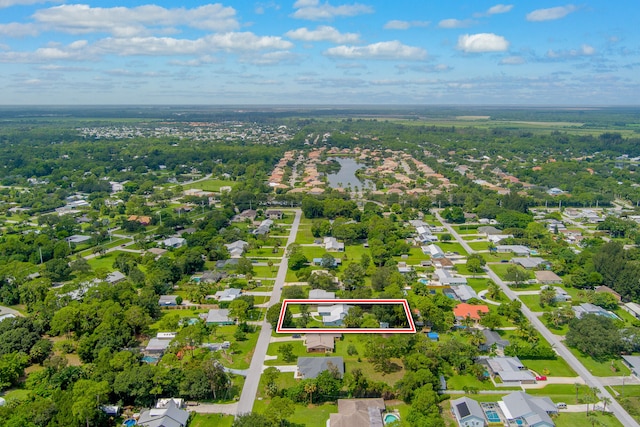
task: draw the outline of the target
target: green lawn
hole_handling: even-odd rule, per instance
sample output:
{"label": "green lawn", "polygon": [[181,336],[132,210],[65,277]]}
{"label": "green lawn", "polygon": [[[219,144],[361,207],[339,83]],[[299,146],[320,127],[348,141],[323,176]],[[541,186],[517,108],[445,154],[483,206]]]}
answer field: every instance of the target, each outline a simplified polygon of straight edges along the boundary
{"label": "green lawn", "polygon": [[484,381],[479,381],[475,376],[471,375],[455,375],[447,379],[447,388],[451,390],[463,390],[463,387],[473,387],[479,390],[495,390],[496,388],[490,380]]}
{"label": "green lawn", "polygon": [[448,252],[456,252],[460,254],[461,255],[467,255],[467,254],[466,250],[462,247],[462,245],[456,242],[443,242],[441,241],[437,243],[445,253]]}
{"label": "green lawn", "polygon": [[[297,357],[313,357],[315,356],[320,357],[324,357],[324,354],[314,353],[307,353],[305,348],[301,340],[294,340],[294,341],[270,343],[267,351],[267,355],[272,356],[276,356],[279,358],[272,360],[265,360],[265,365],[271,366],[278,365],[295,365],[297,362]],[[279,350],[284,344],[291,344],[293,348],[294,359],[290,362],[286,362],[283,360]]]}
{"label": "green lawn", "polygon": [[[528,368],[542,375],[564,377],[575,377],[576,373],[571,368],[564,359],[560,358],[553,360],[523,360],[524,365]],[[548,373],[544,373],[542,372],[548,369]]]}
{"label": "green lawn", "polygon": [[[630,370],[624,365],[620,359],[615,359],[601,362],[595,360],[590,356],[581,354],[581,352],[573,348],[568,348],[588,370],[595,376],[617,376],[630,375]],[[612,365],[618,369],[612,371]]]}
{"label": "green lawn", "polygon": [[193,417],[189,423],[189,427],[208,427],[212,426],[221,427],[231,427],[233,423],[234,417],[230,415],[214,414],[201,414],[195,413],[194,417]]}
{"label": "green lawn", "polygon": [[537,312],[551,311],[555,308],[548,306],[542,307],[539,303],[540,299],[539,295],[519,295],[518,297],[522,302],[524,304],[532,310],[532,311]]}
{"label": "green lawn", "polygon": [[221,186],[234,186],[235,182],[234,181],[215,179],[208,179],[200,182],[189,184],[184,185],[183,188],[185,190],[194,188],[203,190],[204,191],[210,191],[215,192],[219,191]]}
{"label": "green lawn", "polygon": [[483,251],[488,250],[489,246],[489,242],[469,242],[468,245],[473,249],[477,251]]}
{"label": "green lawn", "polygon": [[316,238],[313,235],[311,231],[311,227],[309,226],[305,226],[301,225],[298,229],[295,242],[301,244],[313,244]]}
{"label": "green lawn", "polygon": [[[294,414],[287,419],[290,423],[307,427],[326,427],[326,423],[331,413],[338,413],[337,405],[328,403],[320,405],[306,405],[300,404],[296,405]],[[256,400],[253,409],[256,412],[263,413],[268,411],[268,401],[264,400]]]}
{"label": "green lawn", "polygon": [[[561,412],[559,416],[555,417],[554,421],[557,427],[575,427],[592,425],[592,421],[587,417],[586,413],[581,412],[577,413]],[[622,427],[622,424],[613,415],[607,414],[603,414],[599,412],[595,412],[595,419],[598,424],[594,424],[603,427]]]}
{"label": "green lawn", "polygon": [[[542,388],[536,389],[528,389],[527,393],[532,395],[541,396],[549,396],[555,403],[562,402],[572,405],[582,403],[582,399],[589,391],[589,387],[582,384],[578,384],[577,394],[576,391],[576,384],[550,384]],[[576,395],[579,397],[576,399]]]}

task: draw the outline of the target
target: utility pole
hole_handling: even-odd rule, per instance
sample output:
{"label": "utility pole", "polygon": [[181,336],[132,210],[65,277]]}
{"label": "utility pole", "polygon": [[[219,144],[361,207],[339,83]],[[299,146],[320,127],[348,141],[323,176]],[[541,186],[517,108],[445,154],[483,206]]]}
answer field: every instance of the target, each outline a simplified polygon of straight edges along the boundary
{"label": "utility pole", "polygon": [[41,264],[43,264],[43,257],[41,247],[39,247],[40,263]]}

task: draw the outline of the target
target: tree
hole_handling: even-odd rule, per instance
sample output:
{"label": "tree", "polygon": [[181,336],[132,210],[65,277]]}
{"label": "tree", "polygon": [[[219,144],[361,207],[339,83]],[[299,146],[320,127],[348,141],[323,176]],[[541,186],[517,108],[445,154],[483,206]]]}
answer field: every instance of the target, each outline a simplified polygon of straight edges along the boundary
{"label": "tree", "polygon": [[299,270],[305,266],[308,262],[308,260],[306,256],[302,253],[295,253],[291,255],[290,255],[288,259],[288,268],[294,271]]}
{"label": "tree", "polygon": [[539,297],[540,301],[540,306],[543,307],[550,305],[550,306],[555,305],[556,290],[549,286],[541,290]]}
{"label": "tree", "polygon": [[[276,329],[280,314],[281,313],[282,303],[276,304],[268,308],[266,318],[271,325],[273,329]],[[287,306],[287,308],[284,313],[284,317],[282,327],[293,327],[293,318]]]}
{"label": "tree", "polygon": [[325,269],[333,269],[337,267],[337,265],[336,260],[334,256],[328,253],[325,253],[322,257],[321,259],[320,266]]}
{"label": "tree", "polygon": [[241,299],[234,299],[229,305],[229,312],[232,318],[237,318],[240,323],[246,320],[248,316],[249,304],[245,301]]}
{"label": "tree", "polygon": [[214,359],[209,359],[204,361],[202,366],[209,384],[210,389],[214,399],[215,400],[222,398],[221,393],[228,391],[231,386],[231,379],[229,375],[225,370],[221,363]]}
{"label": "tree", "polygon": [[490,312],[481,317],[480,322],[481,325],[492,330],[494,330],[502,326],[502,317],[496,313]]}
{"label": "tree", "polygon": [[280,346],[279,351],[280,355],[281,355],[283,360],[288,363],[294,360],[295,356],[293,352],[293,345],[290,343],[285,343]]}
{"label": "tree", "polygon": [[232,427],[274,427],[274,422],[265,416],[265,415],[253,412],[251,413],[239,415],[235,418],[233,422]]}
{"label": "tree", "polygon": [[0,391],[18,383],[19,378],[24,375],[24,368],[28,366],[29,362],[29,359],[27,355],[23,353],[11,353],[0,356]]}
{"label": "tree", "polygon": [[73,414],[78,420],[86,422],[86,426],[90,427],[90,420],[97,416],[100,405],[107,401],[109,390],[109,383],[106,381],[96,381],[84,379],[80,379],[75,384],[73,388],[73,401],[72,410]]}
{"label": "tree", "polygon": [[238,274],[244,274],[242,275],[252,274],[253,276],[254,272],[253,265],[251,261],[245,257],[241,257],[238,261],[238,262],[235,269]]}
{"label": "tree", "polygon": [[518,287],[522,284],[529,278],[529,273],[523,268],[519,266],[515,265],[508,265],[505,275],[505,280],[513,283],[513,287]]}
{"label": "tree", "polygon": [[477,258],[471,258],[467,260],[466,265],[467,269],[472,273],[474,274],[481,273],[483,270],[481,263]]}
{"label": "tree", "polygon": [[499,285],[492,281],[489,281],[487,288],[488,290],[487,295],[490,299],[495,300],[499,300],[500,298],[500,294],[501,290]]}
{"label": "tree", "polygon": [[277,368],[272,366],[265,369],[262,375],[265,383],[265,388],[268,396],[272,397],[276,395],[278,391],[276,382],[280,373],[280,372]]}
{"label": "tree", "polygon": [[455,206],[445,208],[442,212],[442,217],[446,220],[451,223],[464,223],[465,221],[464,213],[461,207]]}
{"label": "tree", "polygon": [[309,401],[312,405],[313,403],[313,393],[317,392],[317,387],[316,383],[312,381],[309,381],[304,384],[304,391],[309,397]]}
{"label": "tree", "polygon": [[569,346],[574,347],[597,360],[601,360],[618,354],[623,347],[623,345],[619,331],[613,320],[607,317],[588,314],[578,319],[574,319],[569,322],[569,330],[567,333],[565,342]]}
{"label": "tree", "polygon": [[292,415],[295,411],[295,403],[288,398],[284,398],[277,396],[272,399],[270,404],[268,406],[267,411],[269,418],[271,418],[278,424],[282,426],[284,423],[285,419]]}
{"label": "tree", "polygon": [[364,285],[365,275],[365,271],[359,263],[351,262],[344,271],[341,277],[345,290],[354,290],[359,288]]}

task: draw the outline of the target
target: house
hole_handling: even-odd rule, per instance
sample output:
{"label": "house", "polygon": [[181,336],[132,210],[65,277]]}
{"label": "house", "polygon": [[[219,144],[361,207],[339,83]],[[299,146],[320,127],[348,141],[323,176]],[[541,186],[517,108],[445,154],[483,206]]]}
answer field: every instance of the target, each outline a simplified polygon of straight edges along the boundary
{"label": "house", "polygon": [[525,246],[521,245],[496,245],[496,251],[500,253],[506,253],[510,252],[518,256],[529,256],[531,252],[529,248]]}
{"label": "house", "polygon": [[457,286],[453,286],[451,289],[454,293],[457,299],[463,302],[466,302],[474,298],[478,298],[478,296],[474,289],[467,285],[461,285]]}
{"label": "house", "polygon": [[235,324],[234,320],[229,318],[229,309],[210,309],[207,315],[206,322],[209,325],[213,324],[218,325],[231,325]]}
{"label": "house", "polygon": [[483,234],[487,236],[494,235],[501,235],[503,232],[495,227],[491,226],[482,226],[477,228],[477,232],[480,234]]}
{"label": "house", "polygon": [[232,220],[234,222],[241,222],[246,220],[247,219],[251,220],[249,221],[254,221],[257,214],[257,211],[252,209],[247,209],[249,210],[245,210],[238,214],[233,217]]}
{"label": "house", "polygon": [[[335,268],[341,265],[342,263],[342,259],[340,258],[333,258],[332,265],[328,265],[324,267],[331,268]],[[317,257],[312,259],[312,264],[318,266],[322,266],[323,262],[323,258],[317,258]]]}
{"label": "house", "polygon": [[155,260],[159,259],[161,256],[168,252],[166,249],[158,248],[151,248],[146,251],[155,255],[156,255]]}
{"label": "house", "polygon": [[344,318],[345,318],[352,306],[344,304],[335,304],[333,305],[326,305],[318,307],[318,312],[321,317],[322,315],[323,324],[326,326],[342,326]]}
{"label": "house", "polygon": [[498,402],[499,407],[511,425],[525,425],[529,427],[553,427],[556,426],[550,416],[558,413],[558,409],[554,403],[547,397],[536,397],[529,395],[523,391],[517,391],[503,397],[502,401]]}
{"label": "house", "polygon": [[571,301],[572,297],[566,291],[566,290],[558,286],[552,286],[548,285],[541,288],[542,289],[550,289],[554,291],[555,295],[553,299],[553,302],[567,302]]}
{"label": "house", "polygon": [[179,237],[170,237],[160,242],[162,246],[173,248],[179,248],[185,245],[186,245],[186,239]]}
{"label": "house", "polygon": [[463,397],[451,401],[451,410],[460,427],[483,427],[487,426],[487,421],[483,410],[478,402],[467,397]]}
{"label": "house", "polygon": [[398,262],[397,267],[399,273],[403,274],[407,274],[413,271],[413,269],[410,265],[409,267],[406,262]]}
{"label": "house", "polygon": [[386,407],[383,398],[367,398],[365,399],[338,399],[338,413],[331,413],[326,427],[380,427],[384,426],[382,414]]}
{"label": "house", "polygon": [[248,246],[248,242],[241,240],[237,240],[233,242],[225,245],[229,253],[231,258],[241,258],[245,251]]}
{"label": "house", "polygon": [[160,409],[164,409],[168,407],[170,402],[172,401],[178,409],[182,409],[186,407],[185,400],[182,398],[162,398],[157,400],[155,408]]}
{"label": "house", "polygon": [[623,304],[623,309],[632,315],[637,319],[640,319],[640,305],[636,303],[630,302]]}
{"label": "house", "polygon": [[332,292],[326,291],[322,289],[313,289],[309,291],[309,299],[335,299],[335,292]]}
{"label": "house", "polygon": [[323,242],[325,247],[326,252],[343,252],[345,247],[344,243],[340,242],[339,243],[335,237],[325,237]]}
{"label": "house", "polygon": [[639,356],[622,355],[623,361],[626,366],[631,370],[631,374],[639,378],[640,378],[640,356]]}
{"label": "house", "polygon": [[503,352],[505,348],[510,345],[509,341],[504,339],[500,336],[498,332],[487,329],[483,329],[482,333],[485,338],[485,342],[479,345],[479,349],[482,351],[489,351],[495,346],[496,351]]}
{"label": "house", "polygon": [[172,338],[168,339],[164,339],[155,337],[150,339],[147,345],[144,350],[144,353],[152,355],[160,355],[164,353],[170,345]]}
{"label": "house", "polygon": [[595,288],[595,292],[603,292],[612,294],[619,301],[617,302],[621,302],[621,295],[609,287],[604,285],[602,285]]}
{"label": "house", "polygon": [[444,252],[439,246],[434,244],[429,244],[431,245],[424,246],[421,248],[423,252],[425,255],[429,255],[432,259],[444,258],[445,257],[445,253]]}
{"label": "house", "polygon": [[532,269],[537,268],[542,265],[548,262],[542,258],[536,257],[531,257],[523,258],[515,257],[511,259],[512,263],[520,265],[526,269]]}
{"label": "house", "polygon": [[580,318],[585,315],[590,314],[612,318],[617,318],[616,314],[611,313],[603,308],[590,303],[583,303],[577,306],[571,306],[575,314],[576,318]]}
{"label": "house", "polygon": [[141,225],[146,226],[150,224],[151,222],[151,217],[149,216],[145,216],[131,215],[128,217],[128,221],[132,221],[139,222]]}
{"label": "house", "polygon": [[187,411],[178,408],[174,400],[170,400],[164,408],[156,408],[147,410],[142,412],[137,422],[137,426],[150,427],[185,427],[189,419],[190,413]]}
{"label": "house", "polygon": [[548,190],[547,189],[547,194],[551,195],[552,196],[556,196],[561,195],[565,193],[564,191],[558,188],[555,187]]}
{"label": "house", "polygon": [[549,285],[554,284],[562,284],[562,279],[557,274],[551,271],[547,270],[540,271],[536,271],[534,272],[536,280],[541,284]]}
{"label": "house", "polygon": [[[106,414],[108,416],[116,417],[120,416],[120,413],[121,409],[119,406],[115,405],[102,405],[101,407],[100,405],[100,410]],[[1,404],[0,402],[0,406],[4,406]]]}
{"label": "house", "polygon": [[342,357],[335,356],[333,357],[299,357],[297,363],[297,369],[295,374],[295,378],[304,379],[312,378],[313,379],[317,377],[321,372],[329,370],[336,370],[341,378],[344,374],[344,362]]}
{"label": "house", "polygon": [[453,311],[454,315],[457,320],[462,320],[468,317],[476,321],[476,322],[480,320],[482,314],[488,314],[489,310],[488,306],[484,305],[473,305],[465,303],[460,303],[454,307]]}
{"label": "house", "polygon": [[435,273],[441,285],[446,286],[450,286],[467,285],[467,279],[464,277],[454,277],[450,270],[448,270],[441,268],[436,268]]}
{"label": "house", "polygon": [[91,236],[83,235],[73,235],[66,238],[65,239],[67,242],[72,243],[78,244],[91,240]]}
{"label": "house", "polygon": [[177,301],[178,295],[161,295],[159,298],[159,305],[162,306],[174,306],[178,305]]}
{"label": "house", "polygon": [[265,212],[265,216],[270,219],[275,220],[280,220],[282,219],[284,215],[283,211],[279,210],[266,210]]}
{"label": "house", "polygon": [[495,357],[482,357],[478,358],[478,362],[486,366],[489,374],[493,377],[499,377],[503,384],[511,386],[518,386],[522,384],[534,384],[536,380],[535,376],[523,365],[518,357],[497,356]]}
{"label": "house", "polygon": [[269,233],[270,229],[270,228],[273,224],[273,220],[269,219],[265,219],[265,220],[261,222],[259,226],[254,230],[251,232],[255,235],[264,235]]}
{"label": "house", "polygon": [[314,334],[309,333],[304,335],[304,344],[306,348],[307,353],[330,353],[334,351],[335,347],[335,339],[340,337],[342,335],[337,335],[320,333]]}
{"label": "house", "polygon": [[126,276],[122,273],[121,272],[116,270],[116,271],[110,273],[106,276],[105,281],[109,284],[116,284],[121,282],[125,280]]}
{"label": "house", "polygon": [[214,295],[214,298],[221,302],[229,302],[234,300],[240,296],[242,291],[240,290],[242,289],[232,288],[228,288],[221,291],[217,291]]}
{"label": "house", "polygon": [[222,272],[207,270],[199,277],[199,281],[203,283],[217,283],[228,275],[224,272]]}

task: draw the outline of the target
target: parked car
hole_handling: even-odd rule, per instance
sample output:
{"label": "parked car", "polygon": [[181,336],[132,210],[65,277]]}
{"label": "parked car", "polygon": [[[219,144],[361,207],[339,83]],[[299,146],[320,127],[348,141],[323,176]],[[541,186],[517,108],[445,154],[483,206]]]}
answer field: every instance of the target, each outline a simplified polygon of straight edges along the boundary
{"label": "parked car", "polygon": [[565,409],[567,408],[567,404],[563,402],[560,402],[556,404],[557,408],[560,409]]}
{"label": "parked car", "polygon": [[547,377],[543,375],[544,376],[536,376],[536,380],[539,381],[546,381],[547,379]]}

